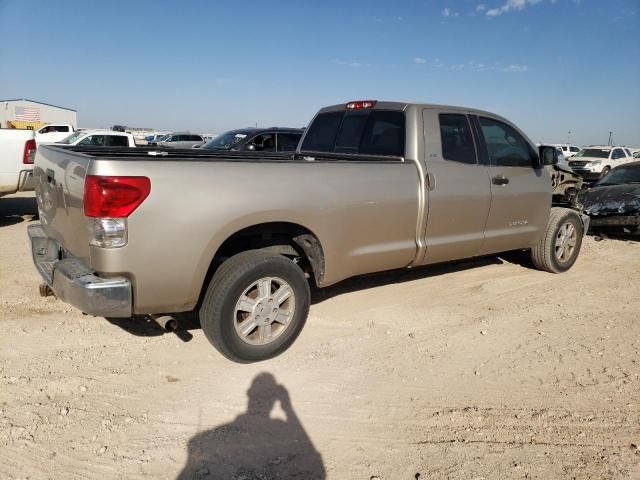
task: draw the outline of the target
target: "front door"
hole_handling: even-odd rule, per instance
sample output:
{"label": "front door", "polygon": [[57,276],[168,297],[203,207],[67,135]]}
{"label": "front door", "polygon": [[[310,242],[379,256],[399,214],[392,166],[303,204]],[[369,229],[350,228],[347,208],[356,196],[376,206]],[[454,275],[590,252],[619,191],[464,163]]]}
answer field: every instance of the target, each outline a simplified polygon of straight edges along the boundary
{"label": "front door", "polygon": [[485,226],[490,206],[489,166],[479,161],[471,124],[467,114],[458,110],[423,109],[425,156],[428,181],[428,204],[427,223],[425,235],[426,255],[421,263],[426,264],[470,257],[477,255],[483,243]]}
{"label": "front door", "polygon": [[491,206],[485,230],[485,240],[479,254],[488,254],[531,247],[546,228],[551,204],[551,182],[547,170],[538,166],[537,153],[526,139],[513,127],[497,119],[481,116],[472,118],[481,134],[480,139],[481,147],[487,152],[490,164]]}

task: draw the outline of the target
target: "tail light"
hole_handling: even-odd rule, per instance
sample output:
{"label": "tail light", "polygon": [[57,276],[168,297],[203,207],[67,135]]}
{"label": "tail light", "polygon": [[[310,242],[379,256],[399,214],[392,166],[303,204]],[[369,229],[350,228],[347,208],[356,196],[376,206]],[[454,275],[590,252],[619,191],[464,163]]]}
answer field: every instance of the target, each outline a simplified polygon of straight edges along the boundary
{"label": "tail light", "polygon": [[346,104],[345,108],[350,110],[359,109],[365,109],[374,108],[378,101],[374,100],[364,100],[362,101],[356,101],[350,102]]}
{"label": "tail light", "polygon": [[149,178],[140,176],[106,176],[86,175],[84,189],[84,211],[88,221],[89,230],[91,234],[90,245],[106,248],[115,248],[127,245],[128,237],[127,218],[140,206],[150,193],[151,185]]}
{"label": "tail light", "polygon": [[25,143],[23,154],[23,164],[30,165],[34,163],[36,151],[37,147],[35,139],[29,139]]}
{"label": "tail light", "polygon": [[150,193],[151,185],[149,178],[140,176],[106,176],[86,175],[84,189],[84,212],[87,217],[94,217],[125,218],[132,214],[142,203]]}

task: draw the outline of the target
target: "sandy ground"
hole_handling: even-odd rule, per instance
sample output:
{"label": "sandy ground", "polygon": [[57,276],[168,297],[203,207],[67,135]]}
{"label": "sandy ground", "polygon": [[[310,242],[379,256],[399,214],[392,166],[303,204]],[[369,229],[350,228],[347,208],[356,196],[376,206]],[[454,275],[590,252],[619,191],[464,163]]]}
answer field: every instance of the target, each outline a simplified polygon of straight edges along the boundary
{"label": "sandy ground", "polygon": [[483,259],[419,271],[395,272],[349,281],[316,295],[308,324],[293,347],[278,359],[248,366],[230,363],[217,354],[197,328],[169,335],[142,319],[115,323],[87,316],[54,299],[37,296],[38,277],[31,263],[25,229],[36,213],[32,195],[0,198],[0,479],[160,478],[216,478],[245,479],[296,478],[365,479],[603,479],[640,478],[640,242],[587,237],[578,264],[567,274],[553,275],[533,270],[513,256]]}

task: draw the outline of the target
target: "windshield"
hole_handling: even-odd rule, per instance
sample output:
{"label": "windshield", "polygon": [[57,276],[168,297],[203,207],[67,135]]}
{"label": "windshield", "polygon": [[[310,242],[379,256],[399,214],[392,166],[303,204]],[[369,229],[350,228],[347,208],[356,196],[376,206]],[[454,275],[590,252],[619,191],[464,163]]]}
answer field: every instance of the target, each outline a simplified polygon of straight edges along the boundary
{"label": "windshield", "polygon": [[583,149],[574,156],[578,157],[601,158],[605,158],[605,159],[609,157],[610,150],[606,149]]}
{"label": "windshield", "polygon": [[223,134],[215,138],[207,143],[200,148],[204,149],[208,149],[229,150],[244,140],[248,135],[245,133],[235,131],[231,131]]}
{"label": "windshield", "polygon": [[605,185],[616,185],[628,183],[640,183],[640,165],[634,165],[632,166],[626,166],[615,168],[605,177],[596,183],[596,186]]}
{"label": "windshield", "polygon": [[55,143],[64,144],[71,144],[84,135],[84,132],[76,132],[72,134],[57,142]]}
{"label": "windshield", "polygon": [[163,135],[156,137],[155,141],[157,142],[159,141],[163,141],[167,139],[170,135],[168,134],[164,134],[166,135]]}

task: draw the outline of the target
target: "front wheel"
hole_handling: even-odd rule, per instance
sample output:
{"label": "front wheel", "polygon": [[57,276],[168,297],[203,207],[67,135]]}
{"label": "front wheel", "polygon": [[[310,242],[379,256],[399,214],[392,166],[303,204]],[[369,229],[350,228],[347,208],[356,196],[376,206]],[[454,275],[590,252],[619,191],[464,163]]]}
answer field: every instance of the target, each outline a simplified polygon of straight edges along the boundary
{"label": "front wheel", "polygon": [[228,359],[241,363],[248,363],[269,359],[285,351],[296,339],[303,327],[308,315],[310,300],[309,284],[302,270],[292,261],[285,257],[256,251],[247,251],[233,256],[222,264],[211,280],[199,312],[202,328],[209,342]]}
{"label": "front wheel", "polygon": [[581,246],[584,231],[581,219],[575,211],[564,208],[552,207],[546,229],[538,244],[532,248],[531,253],[532,261],[535,267],[541,270],[553,273],[559,273],[569,270],[577,259]]}
{"label": "front wheel", "polygon": [[610,171],[611,170],[609,166],[605,166],[602,171],[599,178],[601,179],[605,177]]}

